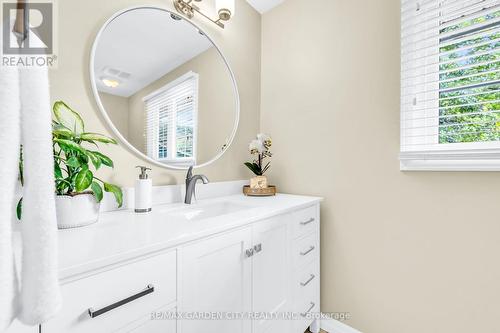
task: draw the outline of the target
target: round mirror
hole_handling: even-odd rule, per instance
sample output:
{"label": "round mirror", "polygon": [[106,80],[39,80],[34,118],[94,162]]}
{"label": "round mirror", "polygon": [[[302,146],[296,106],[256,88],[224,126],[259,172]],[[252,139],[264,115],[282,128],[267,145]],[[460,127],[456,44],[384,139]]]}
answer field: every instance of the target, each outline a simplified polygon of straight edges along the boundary
{"label": "round mirror", "polygon": [[135,7],[118,12],[106,22],[99,32],[93,45],[90,63],[91,84],[98,106],[113,132],[128,148],[154,164],[176,169],[185,169],[191,166],[202,167],[218,159],[231,144],[237,129],[239,117],[239,98],[234,76],[223,54],[207,34],[191,22],[168,10],[155,7]]}

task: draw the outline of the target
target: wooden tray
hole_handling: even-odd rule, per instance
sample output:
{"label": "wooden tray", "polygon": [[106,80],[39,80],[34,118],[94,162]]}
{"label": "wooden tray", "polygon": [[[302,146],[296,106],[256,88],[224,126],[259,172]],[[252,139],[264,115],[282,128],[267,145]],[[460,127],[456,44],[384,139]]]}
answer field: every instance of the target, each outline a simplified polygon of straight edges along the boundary
{"label": "wooden tray", "polygon": [[276,186],[272,185],[270,185],[266,188],[260,189],[251,189],[249,185],[245,185],[243,188],[243,193],[247,196],[272,196],[276,195]]}

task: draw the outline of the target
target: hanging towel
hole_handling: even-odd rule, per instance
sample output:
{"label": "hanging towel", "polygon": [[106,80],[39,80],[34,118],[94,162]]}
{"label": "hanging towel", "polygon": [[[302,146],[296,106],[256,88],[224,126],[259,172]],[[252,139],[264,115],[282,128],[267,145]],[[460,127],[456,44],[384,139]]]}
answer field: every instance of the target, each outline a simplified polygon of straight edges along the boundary
{"label": "hanging towel", "polygon": [[[0,142],[3,146],[0,155],[0,332],[4,331],[16,317],[28,325],[37,325],[43,323],[55,315],[61,304],[61,299],[58,280],[57,254],[57,224],[56,220],[51,128],[51,114],[47,68],[34,67],[26,68],[0,66]],[[20,145],[23,145],[24,168],[23,207],[23,216],[21,224],[15,217],[15,208],[19,198],[18,186]],[[14,22],[0,22],[2,28],[12,31]],[[12,233],[13,222],[22,232]],[[14,259],[21,255],[21,262]],[[2,38],[0,38],[0,48],[2,48]],[[16,241],[12,242],[15,235]]]}
{"label": "hanging towel", "polygon": [[0,195],[0,332],[4,331],[10,324],[16,313],[17,278],[15,273],[12,246],[12,223],[15,218],[16,188],[19,173],[18,169],[20,138],[20,107],[19,92],[18,69],[14,67],[0,67],[0,141],[2,145],[0,156],[0,182],[1,186]]}
{"label": "hanging towel", "polygon": [[23,209],[21,225],[23,244],[21,278],[20,309],[19,319],[26,324],[33,325],[45,322],[57,313],[61,305],[61,300],[58,277],[57,226],[55,202],[54,168],[51,129],[51,118],[48,75],[47,69],[41,67],[19,68],[21,111],[21,124],[24,164]]}

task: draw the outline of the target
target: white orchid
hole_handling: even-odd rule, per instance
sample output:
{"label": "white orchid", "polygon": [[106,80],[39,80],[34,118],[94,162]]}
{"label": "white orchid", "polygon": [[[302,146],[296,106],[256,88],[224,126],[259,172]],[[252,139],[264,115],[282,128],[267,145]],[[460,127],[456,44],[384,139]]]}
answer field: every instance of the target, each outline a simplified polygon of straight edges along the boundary
{"label": "white orchid", "polygon": [[251,154],[262,154],[264,151],[265,153],[265,147],[263,143],[259,140],[252,140],[249,145],[249,150]]}
{"label": "white orchid", "polygon": [[261,133],[257,135],[257,139],[263,144],[265,148],[267,148],[271,147],[272,143],[272,140],[270,136],[264,133]]}
{"label": "white orchid", "polygon": [[265,163],[265,159],[272,157],[272,154],[269,149],[272,143],[270,135],[265,134],[261,133],[257,135],[257,139],[252,140],[249,145],[249,150],[252,155],[257,155],[255,159],[251,162],[245,162],[244,164],[257,176],[262,176],[270,167],[270,162]]}

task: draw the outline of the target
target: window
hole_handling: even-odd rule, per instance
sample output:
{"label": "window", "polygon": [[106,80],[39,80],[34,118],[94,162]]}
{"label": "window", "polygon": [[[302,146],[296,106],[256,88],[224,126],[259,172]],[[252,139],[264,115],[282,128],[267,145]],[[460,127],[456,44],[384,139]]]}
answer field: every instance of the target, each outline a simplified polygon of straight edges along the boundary
{"label": "window", "polygon": [[402,169],[441,170],[500,170],[500,5],[498,0],[402,0],[401,15],[401,148],[400,160]]}
{"label": "window", "polygon": [[198,74],[190,72],[148,96],[144,98],[146,114],[146,120],[145,131],[147,155],[156,160],[177,164],[180,166],[195,165],[196,147],[196,138],[198,87]]}

